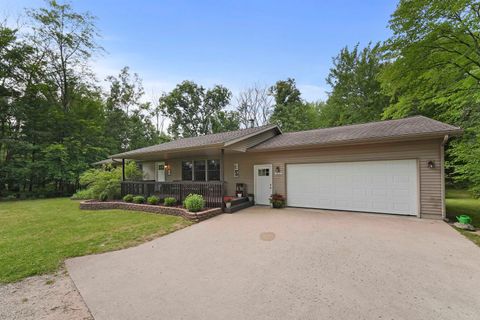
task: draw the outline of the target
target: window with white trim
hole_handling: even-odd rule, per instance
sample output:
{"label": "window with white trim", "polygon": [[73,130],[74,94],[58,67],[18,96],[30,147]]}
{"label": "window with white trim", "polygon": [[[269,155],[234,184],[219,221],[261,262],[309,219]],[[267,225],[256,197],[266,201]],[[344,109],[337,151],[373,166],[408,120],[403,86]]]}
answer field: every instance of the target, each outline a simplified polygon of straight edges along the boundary
{"label": "window with white trim", "polygon": [[210,159],[208,160],[200,160],[186,161],[182,161],[182,181],[220,181],[220,161],[217,159]]}

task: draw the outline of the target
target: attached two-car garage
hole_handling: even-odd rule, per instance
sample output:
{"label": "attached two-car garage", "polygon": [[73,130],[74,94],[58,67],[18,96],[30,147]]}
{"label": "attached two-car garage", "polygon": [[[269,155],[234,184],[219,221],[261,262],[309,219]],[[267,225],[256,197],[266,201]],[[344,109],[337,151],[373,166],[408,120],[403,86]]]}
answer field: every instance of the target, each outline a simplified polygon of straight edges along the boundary
{"label": "attached two-car garage", "polygon": [[367,161],[324,163],[287,164],[286,169],[287,197],[289,206],[341,210],[411,215],[418,215],[419,209],[418,165],[416,159],[409,160]]}

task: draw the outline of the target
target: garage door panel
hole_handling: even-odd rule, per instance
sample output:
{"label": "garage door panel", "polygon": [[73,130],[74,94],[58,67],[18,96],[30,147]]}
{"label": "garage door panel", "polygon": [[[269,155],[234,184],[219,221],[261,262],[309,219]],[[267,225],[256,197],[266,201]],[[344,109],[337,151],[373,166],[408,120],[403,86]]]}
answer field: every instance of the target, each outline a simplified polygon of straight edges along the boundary
{"label": "garage door panel", "polygon": [[289,206],[307,207],[344,210],[417,215],[418,205],[417,167],[416,160],[393,160],[391,161],[374,161],[330,163],[296,164],[287,164],[287,200]]}

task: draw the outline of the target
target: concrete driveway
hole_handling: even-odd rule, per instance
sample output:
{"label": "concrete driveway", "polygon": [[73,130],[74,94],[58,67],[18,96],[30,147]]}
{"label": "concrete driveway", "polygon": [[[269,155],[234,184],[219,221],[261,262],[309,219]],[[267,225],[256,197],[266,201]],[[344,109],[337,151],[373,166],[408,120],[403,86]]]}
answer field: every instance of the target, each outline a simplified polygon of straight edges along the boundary
{"label": "concrete driveway", "polygon": [[134,248],[98,255],[76,258],[67,261],[68,270],[95,319],[359,319],[478,319],[480,315],[480,249],[443,222],[396,216],[297,209],[274,210],[260,207],[253,207],[231,215],[222,215]]}

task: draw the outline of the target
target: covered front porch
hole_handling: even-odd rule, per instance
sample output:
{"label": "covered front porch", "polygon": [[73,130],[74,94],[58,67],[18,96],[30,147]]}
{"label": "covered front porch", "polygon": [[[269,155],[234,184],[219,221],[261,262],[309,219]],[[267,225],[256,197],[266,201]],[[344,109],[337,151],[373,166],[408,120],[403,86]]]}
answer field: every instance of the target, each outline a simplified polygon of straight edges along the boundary
{"label": "covered front porch", "polygon": [[206,207],[214,208],[215,207],[223,207],[223,199],[225,187],[224,188],[225,182],[219,181],[209,181],[207,182],[191,181],[161,182],[157,181],[122,181],[121,186],[121,193],[122,197],[127,194],[140,195],[147,197],[153,195],[157,196],[161,199],[168,197],[174,197],[177,201],[181,202],[191,193],[203,195]]}
{"label": "covered front porch", "polygon": [[[224,197],[229,196],[235,197],[232,205],[240,202],[246,207],[245,201],[249,203],[246,184],[230,179],[233,185],[228,187],[225,178],[225,155],[233,156],[239,151],[227,150],[220,148],[204,148],[178,152],[159,152],[137,155],[121,159],[122,164],[123,180],[121,184],[121,193],[122,197],[127,194],[149,196],[154,195],[160,198],[173,197],[180,203],[190,194],[197,194],[202,195],[205,201],[205,206],[210,208],[219,207],[225,208]],[[125,178],[125,160],[134,160],[141,167],[143,174],[143,180],[132,181]],[[241,195],[240,199],[236,199],[237,191]]]}

